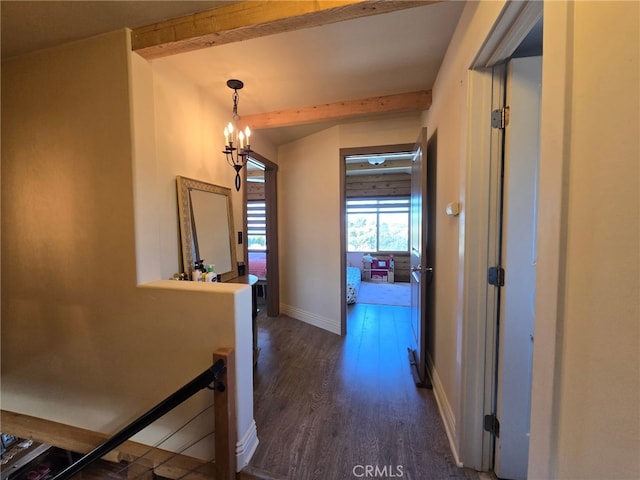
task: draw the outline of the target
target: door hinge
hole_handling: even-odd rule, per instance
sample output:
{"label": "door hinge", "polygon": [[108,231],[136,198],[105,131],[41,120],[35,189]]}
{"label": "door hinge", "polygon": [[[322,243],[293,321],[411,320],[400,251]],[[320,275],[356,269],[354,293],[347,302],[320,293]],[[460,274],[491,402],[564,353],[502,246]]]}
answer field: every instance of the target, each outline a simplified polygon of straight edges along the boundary
{"label": "door hinge", "polygon": [[491,120],[492,128],[503,129],[508,125],[509,117],[509,107],[502,107],[504,108],[497,109],[492,111]]}
{"label": "door hinge", "polygon": [[488,282],[490,285],[499,286],[499,287],[504,286],[505,282],[505,271],[502,267],[498,266],[492,266],[494,267],[489,267],[488,272]]}
{"label": "door hinge", "polygon": [[488,432],[497,437],[499,437],[500,431],[500,425],[499,421],[495,415],[485,415],[484,420],[484,430]]}

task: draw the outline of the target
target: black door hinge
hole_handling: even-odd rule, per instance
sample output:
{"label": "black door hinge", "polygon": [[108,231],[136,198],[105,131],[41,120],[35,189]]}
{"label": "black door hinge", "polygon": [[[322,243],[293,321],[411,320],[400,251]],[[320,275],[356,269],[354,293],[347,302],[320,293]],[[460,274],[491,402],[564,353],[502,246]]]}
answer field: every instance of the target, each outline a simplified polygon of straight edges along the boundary
{"label": "black door hinge", "polygon": [[499,421],[495,415],[485,415],[484,420],[484,430],[488,432],[497,437],[499,437],[500,431],[500,425]]}
{"label": "black door hinge", "polygon": [[495,286],[504,286],[505,276],[505,272],[503,268],[499,266],[493,266],[488,269],[488,283]]}

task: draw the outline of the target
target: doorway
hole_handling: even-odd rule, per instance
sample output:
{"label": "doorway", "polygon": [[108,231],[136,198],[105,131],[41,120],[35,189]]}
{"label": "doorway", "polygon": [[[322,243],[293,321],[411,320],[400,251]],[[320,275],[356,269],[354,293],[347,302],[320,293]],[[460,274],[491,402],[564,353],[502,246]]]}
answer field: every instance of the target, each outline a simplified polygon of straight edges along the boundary
{"label": "doorway", "polygon": [[[387,289],[387,296],[392,300],[397,294],[407,308],[409,300],[409,238],[411,174],[411,154],[414,145],[407,144],[340,149],[341,207],[340,215],[341,249],[341,335],[347,335],[347,309],[357,303],[360,290]],[[363,294],[362,299],[370,298]]]}
{"label": "doorway", "polygon": [[246,239],[244,251],[244,260],[247,267],[247,273],[255,274],[258,278],[258,287],[259,299],[266,307],[268,317],[275,317],[279,316],[279,265],[278,260],[277,171],[278,165],[253,151],[245,169],[244,212]]}
{"label": "doorway", "polygon": [[[464,277],[463,336],[462,354],[466,360],[463,366],[462,405],[463,414],[461,428],[465,433],[460,446],[460,455],[465,464],[481,471],[494,471],[496,437],[503,434],[505,424],[500,422],[497,409],[499,364],[510,364],[511,360],[503,351],[501,360],[498,354],[500,331],[500,288],[489,283],[500,282],[501,254],[500,233],[502,213],[499,204],[501,168],[500,164],[504,138],[500,126],[503,119],[509,121],[510,111],[494,112],[504,106],[506,73],[496,73],[501,70],[506,72],[506,64],[516,51],[537,44],[540,54],[542,45],[542,2],[514,2],[508,5],[475,59],[469,78],[469,155],[467,163],[467,178],[472,179],[465,188],[465,249],[466,253]],[[519,461],[524,471],[528,470],[527,459]],[[528,421],[530,407],[526,404],[526,418],[518,419]],[[502,98],[503,105],[491,101]],[[504,455],[498,461],[504,463]]]}
{"label": "doorway", "polygon": [[509,110],[509,120],[504,127],[504,148],[502,152],[502,179],[500,202],[501,217],[498,234],[500,279],[498,283],[497,344],[495,417],[496,425],[503,427],[495,434],[494,471],[501,478],[523,480],[527,478],[530,421],[531,389],[535,285],[536,275],[537,189],[539,149],[540,99],[542,62],[540,56],[511,59],[507,65],[505,82],[506,106]]}
{"label": "doorway", "polygon": [[435,358],[437,347],[435,325],[436,305],[437,301],[436,292],[436,239],[437,171],[437,129],[429,138],[426,145],[427,153],[427,170],[425,206],[426,238],[426,249],[425,264],[427,268],[427,282],[425,296],[425,305],[423,312],[425,317],[424,326],[424,332],[426,339],[425,349],[428,354],[427,369],[430,369],[431,361]]}

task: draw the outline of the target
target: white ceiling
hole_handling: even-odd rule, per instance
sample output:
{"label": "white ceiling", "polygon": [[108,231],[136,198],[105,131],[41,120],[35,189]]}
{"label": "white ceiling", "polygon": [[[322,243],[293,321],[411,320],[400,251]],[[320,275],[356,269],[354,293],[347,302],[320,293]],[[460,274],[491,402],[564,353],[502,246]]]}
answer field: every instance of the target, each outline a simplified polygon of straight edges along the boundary
{"label": "white ceiling", "polygon": [[[240,92],[239,115],[263,113],[277,110],[431,89],[464,4],[460,1],[448,1],[409,9],[223,45],[155,60],[159,67],[168,66],[179,69],[185,76],[198,85],[216,102],[231,110],[231,91],[225,84],[229,78],[238,78],[246,84]],[[1,0],[1,41],[3,58],[126,27],[133,28],[215,7],[229,2],[201,1],[11,1]],[[265,135],[277,145],[329,126],[325,124],[254,132]]]}

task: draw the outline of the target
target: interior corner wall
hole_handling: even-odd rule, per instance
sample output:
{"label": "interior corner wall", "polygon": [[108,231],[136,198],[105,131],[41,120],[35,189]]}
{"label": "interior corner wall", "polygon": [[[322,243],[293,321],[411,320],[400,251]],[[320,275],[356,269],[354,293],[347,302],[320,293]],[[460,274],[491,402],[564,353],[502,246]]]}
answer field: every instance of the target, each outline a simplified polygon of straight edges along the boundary
{"label": "interior corner wall", "polygon": [[[467,145],[468,88],[468,77],[470,65],[501,12],[505,2],[468,2],[461,16],[434,84],[432,105],[423,117],[423,125],[427,127],[429,138],[437,131],[436,258],[437,271],[436,290],[436,305],[434,335],[435,351],[429,352],[433,366],[434,387],[454,453],[463,464],[476,468],[481,464],[462,448],[463,422],[462,414],[463,402],[462,394],[464,323],[464,288],[476,288],[472,285],[464,285],[465,265],[465,229],[466,211],[465,198],[468,150]],[[445,215],[445,205],[451,202],[461,202],[462,213],[455,217]]]}
{"label": "interior corner wall", "polygon": [[278,184],[280,273],[280,300],[282,313],[335,333],[340,333],[340,287],[339,283],[340,247],[338,223],[339,209],[339,170],[338,166],[339,132],[336,126],[280,147],[278,152],[279,176]]}
{"label": "interior corner wall", "polygon": [[280,209],[279,222],[281,301],[282,313],[337,334],[341,334],[340,287],[340,212],[343,207],[340,203],[340,148],[414,143],[420,131],[420,115],[410,115],[381,121],[366,121],[333,127],[280,147],[278,152],[279,178],[278,204]]}
{"label": "interior corner wall", "polygon": [[[170,278],[170,271],[178,272],[178,256],[162,252],[162,245],[168,243],[176,252],[177,242],[174,235],[167,241],[160,232],[163,217],[171,218],[156,199],[159,197],[158,184],[155,124],[154,90],[153,73],[150,63],[136,53],[129,55],[130,67],[129,79],[131,92],[130,100],[133,147],[133,159],[132,163],[133,177],[135,232],[136,244],[136,263],[137,283],[142,284],[164,278]],[[177,213],[175,221],[177,225]]]}
{"label": "interior corner wall", "polygon": [[[120,324],[123,309],[128,308],[135,284],[134,230],[126,32],[121,31],[12,59],[2,65],[2,408],[72,424],[88,424],[99,430],[113,425],[112,411],[127,407],[127,398],[115,401],[102,380],[122,367],[122,361],[110,362],[114,325]],[[127,325],[122,325],[120,336],[128,333]]]}
{"label": "interior corner wall", "polygon": [[[168,279],[180,270],[180,242],[177,205],[176,174],[232,189],[232,202],[235,230],[242,230],[242,192],[236,192],[234,185],[235,171],[228,165],[220,152],[219,143],[222,134],[216,136],[211,133],[224,130],[225,118],[223,110],[211,102],[198,87],[187,80],[181,73],[164,62],[152,62],[138,68],[139,76],[151,76],[153,89],[153,109],[140,109],[141,123],[155,125],[155,155],[153,159],[141,157],[136,157],[136,164],[146,165],[146,173],[152,175],[155,186],[154,201],[156,206],[148,206],[158,211],[158,239],[160,247],[161,278]],[[139,89],[134,91],[136,101],[149,93]],[[136,198],[138,205],[146,199]],[[138,57],[137,62],[146,62]]]}
{"label": "interior corner wall", "polygon": [[[155,156],[153,160],[142,157],[136,158],[136,164],[155,164],[153,169],[144,168],[149,172],[153,172],[156,192],[154,205],[147,205],[148,209],[154,208],[158,212],[161,273],[161,278],[171,278],[173,274],[180,271],[180,242],[177,206],[176,174],[231,189],[231,199],[235,228],[232,236],[236,242],[236,233],[244,230],[243,188],[238,192],[235,188],[235,171],[227,162],[220,146],[224,143],[223,131],[229,120],[230,110],[214,102],[203,89],[194,84],[169,62],[162,59],[147,62],[138,57],[136,63],[145,62],[138,69],[140,87],[136,99],[142,99],[148,95],[143,86],[150,83],[153,87],[153,107],[138,110],[145,124],[155,124]],[[255,131],[253,149],[257,152],[276,163],[276,149]],[[243,245],[236,244],[237,262],[244,259]],[[150,76],[151,82],[143,79]]]}
{"label": "interior corner wall", "polygon": [[[230,188],[235,230],[242,232],[244,223],[243,190],[237,192],[234,185],[235,171],[229,166],[220,150],[220,142],[224,137],[211,132],[222,132],[228,119],[228,111],[214,103],[204,92],[168,63],[161,60],[149,62],[132,52],[132,102],[135,183],[136,250],[138,261],[138,283],[147,287],[144,282],[171,278],[174,273],[181,271],[181,252],[177,206],[176,174],[182,176]],[[200,310],[210,312],[224,323],[211,322],[213,337],[221,333],[218,329],[226,330],[235,326],[235,338],[228,346],[235,346],[236,354],[238,403],[237,414],[239,440],[238,465],[242,466],[250,457],[257,442],[253,420],[252,384],[247,382],[252,376],[251,355],[245,355],[241,350],[252,343],[251,328],[244,323],[251,316],[241,310],[252,304],[246,297],[241,306],[236,293],[236,306],[229,316],[216,301],[225,302],[224,298],[214,299]],[[144,264],[160,265],[159,277],[144,276],[141,272],[148,271],[155,275],[158,271]],[[268,142],[261,140],[256,144],[264,150],[273,153],[274,149]],[[242,245],[237,245],[237,262],[243,259]],[[210,333],[202,332],[204,340],[212,341]],[[226,285],[217,285],[212,288],[226,288]],[[183,316],[174,314],[174,319]]]}
{"label": "interior corner wall", "polygon": [[[2,169],[1,360],[2,409],[108,434],[115,432],[210,366],[214,350],[233,345],[238,351],[238,389],[238,404],[239,436],[251,430],[253,407],[251,354],[251,289],[246,285],[200,284],[188,292],[191,282],[160,281],[139,289],[136,271],[136,240],[147,240],[158,232],[135,237],[133,155],[153,151],[149,147],[133,150],[132,134],[149,134],[150,129],[135,130],[131,122],[131,92],[129,32],[122,30],[22,56],[2,62]],[[167,433],[166,429],[202,410],[208,392],[204,393],[139,439],[151,445]],[[208,459],[213,442],[201,442],[190,454]],[[162,206],[170,209],[168,197],[176,198],[167,176]],[[156,165],[147,172],[151,178],[165,171]],[[170,236],[177,237],[177,225],[174,220]],[[143,194],[153,196],[153,189],[147,187]],[[211,426],[207,418],[201,427]]]}

